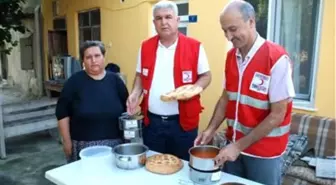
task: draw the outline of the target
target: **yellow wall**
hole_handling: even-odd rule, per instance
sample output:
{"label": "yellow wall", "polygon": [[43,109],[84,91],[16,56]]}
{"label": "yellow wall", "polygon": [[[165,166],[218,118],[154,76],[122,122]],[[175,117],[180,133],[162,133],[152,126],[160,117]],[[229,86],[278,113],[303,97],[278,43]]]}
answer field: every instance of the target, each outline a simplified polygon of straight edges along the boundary
{"label": "yellow wall", "polygon": [[[77,12],[97,7],[101,7],[101,36],[102,40],[106,45],[111,47],[107,49],[107,60],[112,61],[120,65],[122,70],[127,76],[127,85],[130,90],[134,78],[138,49],[142,40],[150,36],[152,31],[151,14],[152,3],[156,2],[156,0],[138,0],[126,1],[120,4],[120,0],[60,0],[62,12],[66,16],[68,31],[68,47],[71,55],[78,56],[78,31]],[[207,125],[213,111],[215,105],[222,91],[223,73],[225,60],[225,56],[228,44],[220,27],[219,22],[219,14],[223,7],[230,0],[213,1],[204,8],[205,0],[189,0],[189,14],[198,15],[198,22],[189,24],[188,27],[188,35],[201,41],[204,45],[208,58],[213,77],[212,83],[204,93],[202,99],[205,109],[202,114],[201,125],[201,130]],[[334,93],[335,85],[334,78],[327,77],[328,74],[335,75],[334,65],[335,57],[334,53],[335,49],[334,45],[328,41],[335,38],[334,31],[335,23],[333,19],[335,3],[333,0],[325,0],[323,13],[322,34],[320,51],[319,55],[318,74],[316,90],[316,107],[319,111],[310,113],[323,116],[335,117],[335,100]],[[51,0],[44,0],[42,6],[45,19],[45,28],[51,29],[52,28],[51,7]],[[47,52],[47,42],[45,39],[45,52]],[[46,29],[44,35],[46,37]]]}
{"label": "yellow wall", "polygon": [[222,92],[223,82],[223,75],[224,69],[227,44],[228,44],[225,38],[219,22],[219,14],[225,5],[229,0],[216,1],[212,1],[212,3],[207,3],[207,7],[204,9],[204,0],[193,0],[189,2],[189,14],[194,15],[198,15],[198,22],[193,24],[188,24],[188,36],[196,38],[203,43],[206,53],[208,57],[210,67],[212,74],[212,81],[210,85],[204,92],[202,98],[202,102],[205,108],[202,114],[200,126],[201,130],[207,126],[214,110],[215,105],[217,102]]}
{"label": "yellow wall", "polygon": [[48,53],[48,30],[51,30],[53,26],[51,25],[53,24],[52,19],[52,5],[51,1],[43,0],[41,3],[41,8],[43,19],[43,46],[44,56],[44,60],[42,59],[43,63],[44,61],[44,67],[45,73],[44,79],[48,79],[48,69],[47,65]]}
{"label": "yellow wall", "polygon": [[[122,69],[127,75],[129,88],[134,74],[138,49],[142,40],[148,37],[150,30],[151,3],[154,0],[138,0],[126,1],[120,4],[120,0],[98,0],[94,1],[90,0],[59,0],[60,11],[60,16],[66,16],[68,37],[68,46],[69,54],[74,56],[79,57],[78,32],[78,19],[77,14],[79,11],[83,11],[99,7],[101,10],[101,38],[107,47],[107,61],[112,61],[118,63]],[[47,31],[52,29],[52,0],[44,0],[42,4],[42,10],[44,18],[44,37],[47,38]],[[48,40],[44,39],[44,50],[46,55],[48,52],[47,46]],[[45,57],[45,62],[48,60]]]}
{"label": "yellow wall", "polygon": [[[334,62],[333,60],[334,66],[334,83],[336,83],[336,72],[335,74],[336,70],[336,53],[335,55],[336,51],[336,5],[335,1],[333,1],[334,5],[334,9],[331,13],[335,15],[330,17],[334,17],[334,29],[333,33],[334,41],[333,52],[332,52],[334,55]],[[334,117],[336,117],[336,92],[335,92],[334,93]],[[336,89],[334,86],[335,91],[336,91]]]}
{"label": "yellow wall", "polygon": [[127,75],[127,80],[128,88],[131,90],[133,80],[135,73],[137,57],[138,51],[142,40],[148,37],[150,30],[150,13],[151,7],[150,3],[143,3],[133,7],[127,8],[121,11],[114,11],[107,8],[102,8],[102,40],[108,44],[112,45],[110,49],[107,54],[107,59],[108,59],[120,65],[122,72]]}

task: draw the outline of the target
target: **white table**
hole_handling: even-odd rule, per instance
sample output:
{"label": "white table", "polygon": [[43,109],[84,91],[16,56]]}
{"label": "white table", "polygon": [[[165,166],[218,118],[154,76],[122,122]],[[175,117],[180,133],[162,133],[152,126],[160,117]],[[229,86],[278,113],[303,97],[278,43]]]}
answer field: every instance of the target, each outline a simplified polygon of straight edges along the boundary
{"label": "white table", "polygon": [[[160,175],[149,172],[143,167],[138,169],[132,170],[124,170],[117,168],[113,161],[109,168],[101,168],[99,172],[100,173],[87,175],[81,165],[81,160],[75,162],[50,170],[45,173],[45,177],[52,182],[58,185],[109,185],[113,184],[124,185],[133,185],[131,184],[141,185],[194,185],[189,178],[189,167],[187,161],[183,161],[184,165],[182,169],[178,172],[174,174],[170,175]],[[261,185],[255,182],[225,173],[222,173],[221,181],[213,185],[219,185],[226,182],[239,182],[248,185]],[[149,150],[147,156],[153,155],[155,153]]]}

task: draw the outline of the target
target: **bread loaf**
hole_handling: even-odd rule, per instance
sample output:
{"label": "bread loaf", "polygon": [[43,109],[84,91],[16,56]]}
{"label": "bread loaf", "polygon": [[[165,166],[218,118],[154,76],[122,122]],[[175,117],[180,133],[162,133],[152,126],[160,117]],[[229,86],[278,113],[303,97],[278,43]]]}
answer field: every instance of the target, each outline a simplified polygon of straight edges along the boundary
{"label": "bread loaf", "polygon": [[203,91],[203,88],[197,85],[188,84],[188,85],[181,86],[174,90],[165,94],[161,95],[161,100],[164,101],[184,100],[185,100],[189,99],[199,94]]}

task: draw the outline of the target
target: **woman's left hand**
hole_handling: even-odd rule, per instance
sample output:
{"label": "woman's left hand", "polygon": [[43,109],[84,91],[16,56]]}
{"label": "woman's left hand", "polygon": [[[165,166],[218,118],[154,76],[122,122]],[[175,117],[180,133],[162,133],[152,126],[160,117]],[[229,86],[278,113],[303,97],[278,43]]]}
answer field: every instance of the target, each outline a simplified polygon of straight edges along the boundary
{"label": "woman's left hand", "polygon": [[63,144],[63,150],[65,154],[65,155],[68,159],[72,154],[72,142],[70,141],[64,141]]}

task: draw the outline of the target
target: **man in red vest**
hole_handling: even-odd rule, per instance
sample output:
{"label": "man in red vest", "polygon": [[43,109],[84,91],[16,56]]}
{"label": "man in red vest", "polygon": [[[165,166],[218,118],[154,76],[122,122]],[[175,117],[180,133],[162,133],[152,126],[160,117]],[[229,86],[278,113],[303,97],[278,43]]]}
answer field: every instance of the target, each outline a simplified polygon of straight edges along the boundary
{"label": "man in red vest", "polygon": [[221,123],[226,119],[228,127],[226,131],[226,137],[229,142],[220,152],[215,160],[218,166],[224,164],[223,168],[225,172],[229,173],[268,185],[280,185],[281,181],[281,177],[282,155],[285,151],[288,140],[290,126],[292,105],[292,99],[295,95],[292,79],[291,62],[284,48],[278,45],[268,41],[258,35],[256,30],[255,15],[253,7],[246,1],[235,0],[230,2],[223,11],[220,16],[220,23],[227,39],[232,43],[234,48],[230,50],[227,54],[225,70],[225,78],[224,89],[222,95],[218,101],[213,115],[207,129],[200,134],[195,141],[194,145],[209,143]]}
{"label": "man in red vest", "polygon": [[154,5],[153,14],[155,28],[158,34],[144,41],[141,46],[139,53],[138,62],[133,88],[127,102],[128,110],[129,114],[134,114],[139,101],[139,97],[143,94],[143,99],[141,103],[141,108],[144,115],[144,121],[145,127],[143,131],[144,143],[152,150],[162,153],[167,153],[175,155],[180,158],[187,160],[189,159],[188,149],[192,147],[198,132],[198,127],[200,114],[203,108],[201,104],[199,95],[193,97],[188,100],[165,102],[161,101],[160,96],[175,89],[183,85],[192,84],[196,84],[200,86],[204,89],[208,86],[211,80],[211,75],[205,51],[200,42],[196,40],[179,33],[178,28],[179,21],[177,5],[171,1],[161,1]]}

